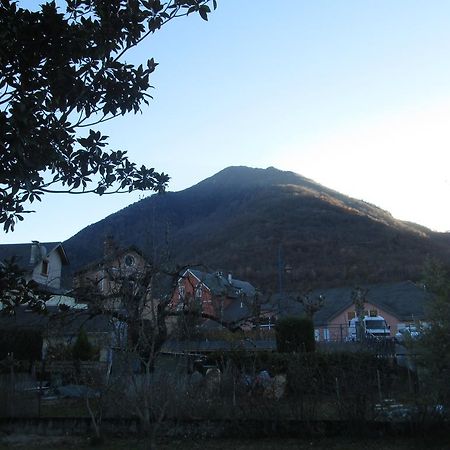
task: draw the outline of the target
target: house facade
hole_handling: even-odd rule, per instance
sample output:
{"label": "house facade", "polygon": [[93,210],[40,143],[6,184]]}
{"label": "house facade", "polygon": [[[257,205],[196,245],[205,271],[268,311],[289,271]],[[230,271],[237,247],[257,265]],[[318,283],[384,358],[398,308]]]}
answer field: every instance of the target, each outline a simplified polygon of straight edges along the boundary
{"label": "house facade", "polygon": [[[100,314],[92,315],[89,311],[71,308],[61,309],[55,306],[47,306],[47,314],[41,314],[24,306],[19,306],[15,308],[14,314],[0,315],[0,336],[6,335],[14,338],[8,341],[12,348],[6,348],[6,352],[15,352],[15,339],[19,340],[28,333],[32,332],[33,340],[29,346],[40,345],[40,352],[34,352],[34,359],[72,360],[71,349],[75,343],[80,332],[83,328],[90,343],[95,348],[95,360],[106,362],[110,361],[114,350],[126,339],[127,328],[125,324],[112,317]],[[2,348],[0,354],[5,352],[5,348]]]}
{"label": "house facade", "polygon": [[180,275],[176,289],[174,291],[169,305],[170,309],[180,311],[194,307],[199,309],[203,316],[224,323],[234,323],[248,316],[251,311],[249,305],[256,293],[255,288],[248,282],[236,279],[229,273],[225,275],[223,272],[207,272],[194,269],[188,269]]}
{"label": "house facade", "polygon": [[50,314],[44,328],[42,354],[43,359],[50,358],[57,359],[59,349],[66,349],[70,351],[73,347],[81,330],[85,332],[89,342],[92,346],[95,352],[94,359],[101,362],[110,362],[113,356],[114,350],[120,347],[121,343],[125,342],[127,329],[124,323],[106,315],[100,315],[92,316],[88,311],[71,309],[66,311],[60,311],[54,310],[53,314]]}
{"label": "house facade", "polygon": [[[386,322],[386,331],[392,338],[401,329],[409,325],[422,322],[425,318],[425,309],[432,296],[421,286],[410,281],[383,283],[363,286],[364,295],[364,316],[381,316]],[[352,298],[353,287],[343,287],[331,289],[318,289],[311,293],[312,296],[322,295],[324,299],[324,305],[313,317],[315,328],[315,336],[317,341],[346,341],[349,337],[350,322],[357,315]],[[302,314],[302,308],[298,305],[291,306],[291,313]]]}
{"label": "house facade", "polygon": [[85,289],[88,292],[99,294],[102,299],[103,306],[108,309],[116,309],[121,307],[121,302],[120,298],[123,294],[123,289],[126,284],[132,288],[139,280],[144,272],[147,265],[146,259],[140,250],[133,246],[125,248],[119,248],[111,237],[107,237],[104,243],[104,254],[102,258],[91,263],[75,273],[73,283],[74,289],[79,290]]}
{"label": "house facade", "polygon": [[63,267],[68,265],[69,261],[61,242],[46,242],[32,241],[31,243],[11,244],[4,244],[0,245],[0,264],[4,264],[9,261],[14,261],[24,273],[24,277],[26,281],[35,283],[38,289],[51,294],[61,294],[65,291],[62,286],[62,271]]}
{"label": "house facade", "polygon": [[[90,342],[98,353],[97,359],[104,362],[108,361],[111,357],[113,349],[126,328],[122,323],[108,315],[94,314],[87,310],[87,305],[77,303],[62,283],[62,271],[69,261],[62,244],[58,242],[43,242],[33,241],[33,243],[0,245],[0,264],[6,264],[11,260],[23,271],[25,280],[31,283],[35,291],[49,294],[46,304],[46,314],[39,313],[27,305],[19,305],[15,307],[14,314],[0,314],[0,336],[17,336],[18,341],[28,332],[33,333],[34,338],[40,341],[32,343],[41,346],[39,353],[41,358],[45,359],[53,350],[62,348],[71,349],[81,329],[85,331]],[[125,264],[126,256],[135,254],[130,251],[126,255],[118,254]],[[9,339],[9,343],[14,347],[14,339]]]}

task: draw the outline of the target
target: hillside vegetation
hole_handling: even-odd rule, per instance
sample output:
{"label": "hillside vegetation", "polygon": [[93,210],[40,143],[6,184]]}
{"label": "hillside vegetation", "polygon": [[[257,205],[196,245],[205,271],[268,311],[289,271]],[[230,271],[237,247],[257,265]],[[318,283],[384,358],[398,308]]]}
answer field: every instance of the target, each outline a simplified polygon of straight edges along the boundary
{"label": "hillside vegetation", "polygon": [[105,235],[113,235],[121,246],[138,245],[154,262],[168,256],[176,263],[201,263],[214,270],[232,271],[234,276],[249,280],[259,287],[268,290],[277,290],[279,259],[281,253],[283,266],[288,264],[293,270],[283,277],[285,289],[296,289],[301,286],[336,285],[419,278],[425,257],[430,256],[450,262],[450,236],[444,233],[435,233],[422,226],[397,220],[387,212],[371,204],[345,196],[292,172],[281,171],[274,168],[256,169],[245,167],[230,167],[188,189],[150,197],[140,201],[82,230],[64,243],[74,270],[101,256]]}

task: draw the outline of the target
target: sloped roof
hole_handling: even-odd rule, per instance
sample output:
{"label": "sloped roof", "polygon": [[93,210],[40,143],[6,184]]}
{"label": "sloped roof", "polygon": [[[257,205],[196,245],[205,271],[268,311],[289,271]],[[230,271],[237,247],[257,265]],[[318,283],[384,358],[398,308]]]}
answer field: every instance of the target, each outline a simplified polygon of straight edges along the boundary
{"label": "sloped roof", "polygon": [[253,313],[250,307],[244,302],[242,302],[238,299],[231,302],[224,310],[223,315],[223,321],[227,323],[231,323],[235,322],[240,321],[247,318],[252,317]]}
{"label": "sloped roof", "polygon": [[63,295],[70,291],[68,289],[64,287],[60,287],[58,288],[47,284],[36,282],[35,280],[31,280],[30,282],[30,286],[36,291],[44,294],[51,295]]}
{"label": "sloped roof", "polygon": [[92,316],[88,310],[75,310],[61,311],[56,307],[47,307],[47,313],[38,313],[30,310],[22,306],[15,309],[15,314],[12,315],[0,312],[0,329],[33,329],[43,331],[48,330],[53,333],[65,335],[76,335],[82,327],[88,333],[100,332],[103,333],[111,331],[113,329],[110,317],[103,315],[96,315]]}
{"label": "sloped roof", "polygon": [[210,273],[194,269],[188,269],[191,273],[209,289],[215,295],[224,295],[230,298],[237,298],[243,294],[247,296],[254,296],[256,291],[254,287],[248,282],[232,278],[230,283],[227,278],[220,272]]}
{"label": "sloped roof", "polygon": [[232,278],[230,283],[229,279],[220,272],[211,273],[193,269],[188,269],[198,280],[210,290],[213,295],[225,297],[232,300],[229,304],[224,307],[223,313],[221,319],[223,322],[232,323],[243,320],[252,316],[252,312],[249,303],[254,297],[257,290],[248,282]]}
{"label": "sloped roof", "polygon": [[[19,243],[17,244],[0,244],[0,262],[10,260],[14,258],[16,264],[22,269],[27,271],[32,269],[38,263],[30,264],[31,248],[34,243]],[[61,242],[39,242],[40,248],[44,249],[46,256],[56,249],[60,252],[61,258],[63,265],[70,264]]]}
{"label": "sloped roof", "polygon": [[[425,316],[425,308],[428,301],[432,298],[432,294],[419,287],[411,281],[374,284],[361,286],[361,288],[368,290],[366,297],[366,301],[391,314],[401,321],[417,319],[423,319]],[[327,323],[350,306],[352,305],[352,301],[351,294],[355,287],[339,287],[341,288],[321,289],[317,289],[310,293],[311,297],[324,296],[324,305],[314,316],[314,321],[316,325],[323,325]],[[281,302],[281,310],[283,315],[299,314],[303,313],[303,306],[291,298],[284,297]]]}
{"label": "sloped roof", "polygon": [[170,340],[164,343],[161,349],[162,353],[174,354],[191,353],[202,353],[220,351],[232,351],[237,349],[241,349],[249,351],[272,351],[276,350],[276,343],[274,339],[245,339],[238,342],[231,342],[224,340],[208,340],[188,341]]}
{"label": "sloped roof", "polygon": [[109,263],[114,262],[118,258],[126,253],[134,252],[140,256],[144,259],[146,258],[143,252],[136,246],[133,245],[125,248],[116,248],[112,254],[108,256],[97,259],[85,265],[75,272],[75,276],[82,274],[101,267],[108,266]]}

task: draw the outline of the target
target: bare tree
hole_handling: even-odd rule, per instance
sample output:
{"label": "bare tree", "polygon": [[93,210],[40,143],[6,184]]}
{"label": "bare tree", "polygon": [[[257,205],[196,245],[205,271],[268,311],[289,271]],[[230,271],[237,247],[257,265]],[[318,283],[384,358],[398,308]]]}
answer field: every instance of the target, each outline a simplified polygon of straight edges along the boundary
{"label": "bare tree", "polygon": [[317,296],[312,296],[311,290],[307,290],[305,293],[300,295],[296,297],[296,301],[302,305],[306,316],[312,320],[315,313],[319,311],[324,305],[325,297],[321,294],[315,295]]}
{"label": "bare tree", "polygon": [[364,308],[368,292],[369,291],[358,286],[352,291],[351,296],[355,309],[357,320],[357,336],[360,340],[364,339],[365,334],[364,323]]}

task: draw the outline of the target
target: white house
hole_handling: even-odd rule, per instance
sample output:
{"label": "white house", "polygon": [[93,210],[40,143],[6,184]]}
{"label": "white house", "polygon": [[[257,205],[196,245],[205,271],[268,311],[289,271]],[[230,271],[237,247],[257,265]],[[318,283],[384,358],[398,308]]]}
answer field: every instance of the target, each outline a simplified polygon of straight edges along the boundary
{"label": "white house", "polygon": [[11,244],[0,244],[0,264],[4,264],[9,261],[14,261],[24,273],[25,280],[35,282],[40,289],[51,294],[62,294],[63,290],[61,284],[61,279],[62,267],[70,264],[61,242],[49,242],[41,243],[37,241],[32,241],[31,243]]}

